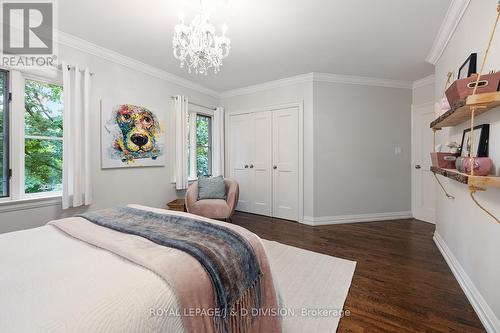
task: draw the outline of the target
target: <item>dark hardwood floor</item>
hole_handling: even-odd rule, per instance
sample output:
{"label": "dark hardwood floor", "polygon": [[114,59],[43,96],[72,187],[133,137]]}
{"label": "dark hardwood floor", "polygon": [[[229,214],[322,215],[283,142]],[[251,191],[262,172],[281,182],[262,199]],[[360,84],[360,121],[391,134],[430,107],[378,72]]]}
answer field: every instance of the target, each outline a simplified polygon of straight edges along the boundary
{"label": "dark hardwood floor", "polygon": [[233,218],[233,223],[240,225],[254,232],[262,238],[341,258],[356,261],[357,265],[345,306],[352,313],[340,321],[337,332],[485,332],[481,323],[432,239],[434,230],[434,225],[411,219],[407,220],[374,222],[312,227],[293,222],[238,212]]}

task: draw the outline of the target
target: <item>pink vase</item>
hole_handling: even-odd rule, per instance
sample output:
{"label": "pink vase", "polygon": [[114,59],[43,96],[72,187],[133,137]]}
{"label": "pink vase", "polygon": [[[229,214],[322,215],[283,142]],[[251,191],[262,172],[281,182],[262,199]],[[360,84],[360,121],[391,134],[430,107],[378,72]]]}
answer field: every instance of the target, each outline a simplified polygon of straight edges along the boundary
{"label": "pink vase", "polygon": [[[491,159],[487,157],[477,157],[479,158],[474,158],[474,175],[477,176],[485,176],[489,175],[492,168],[493,163]],[[463,161],[463,166],[465,170],[465,173],[470,174],[471,174],[471,164],[472,159],[470,158],[465,158]]]}

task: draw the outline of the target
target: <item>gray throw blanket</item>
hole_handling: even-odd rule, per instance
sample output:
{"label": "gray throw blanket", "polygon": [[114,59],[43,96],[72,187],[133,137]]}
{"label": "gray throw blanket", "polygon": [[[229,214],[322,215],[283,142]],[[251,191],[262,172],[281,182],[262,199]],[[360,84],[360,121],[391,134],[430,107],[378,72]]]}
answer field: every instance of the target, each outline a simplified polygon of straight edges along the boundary
{"label": "gray throw blanket", "polygon": [[249,332],[253,321],[252,309],[260,309],[261,293],[260,284],[262,276],[258,260],[250,243],[240,235],[228,228],[189,217],[161,214],[129,207],[117,207],[78,215],[93,223],[121,232],[140,236],[160,245],[175,248],[191,255],[204,267],[210,277],[214,287],[215,301],[218,313],[214,317],[215,331],[220,332]]}

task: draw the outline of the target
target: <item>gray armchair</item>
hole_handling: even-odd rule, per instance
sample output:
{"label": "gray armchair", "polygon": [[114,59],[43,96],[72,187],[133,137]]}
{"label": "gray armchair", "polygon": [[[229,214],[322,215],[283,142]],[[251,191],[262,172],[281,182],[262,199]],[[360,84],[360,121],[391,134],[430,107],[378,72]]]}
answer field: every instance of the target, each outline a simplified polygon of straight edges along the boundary
{"label": "gray armchair", "polygon": [[196,215],[203,216],[208,218],[230,220],[235,210],[239,197],[239,184],[234,180],[225,178],[224,180],[226,193],[226,200],[218,199],[208,199],[198,200],[198,183],[194,182],[187,190],[185,196],[185,200],[186,208],[188,212]]}

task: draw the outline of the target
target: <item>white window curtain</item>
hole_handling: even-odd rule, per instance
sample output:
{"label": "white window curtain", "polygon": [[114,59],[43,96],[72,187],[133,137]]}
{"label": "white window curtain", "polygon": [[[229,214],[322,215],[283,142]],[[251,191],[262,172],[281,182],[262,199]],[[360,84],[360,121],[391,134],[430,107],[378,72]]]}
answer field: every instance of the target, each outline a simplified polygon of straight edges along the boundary
{"label": "white window curtain", "polygon": [[213,137],[212,141],[213,147],[212,168],[212,172],[213,176],[224,176],[224,108],[220,107],[217,107],[214,113],[213,122]]}
{"label": "white window curtain", "polygon": [[85,205],[90,205],[92,202],[92,188],[90,166],[90,100],[91,78],[89,69],[85,68],[82,73],[78,65],[74,66],[70,66],[62,62],[63,80],[64,103],[63,138],[63,192],[62,203],[63,209]]}
{"label": "white window curtain", "polygon": [[176,141],[175,156],[176,160],[175,165],[175,170],[176,190],[188,189],[188,167],[187,144],[188,126],[187,122],[188,108],[188,98],[177,94],[174,99],[175,131],[175,143]]}

